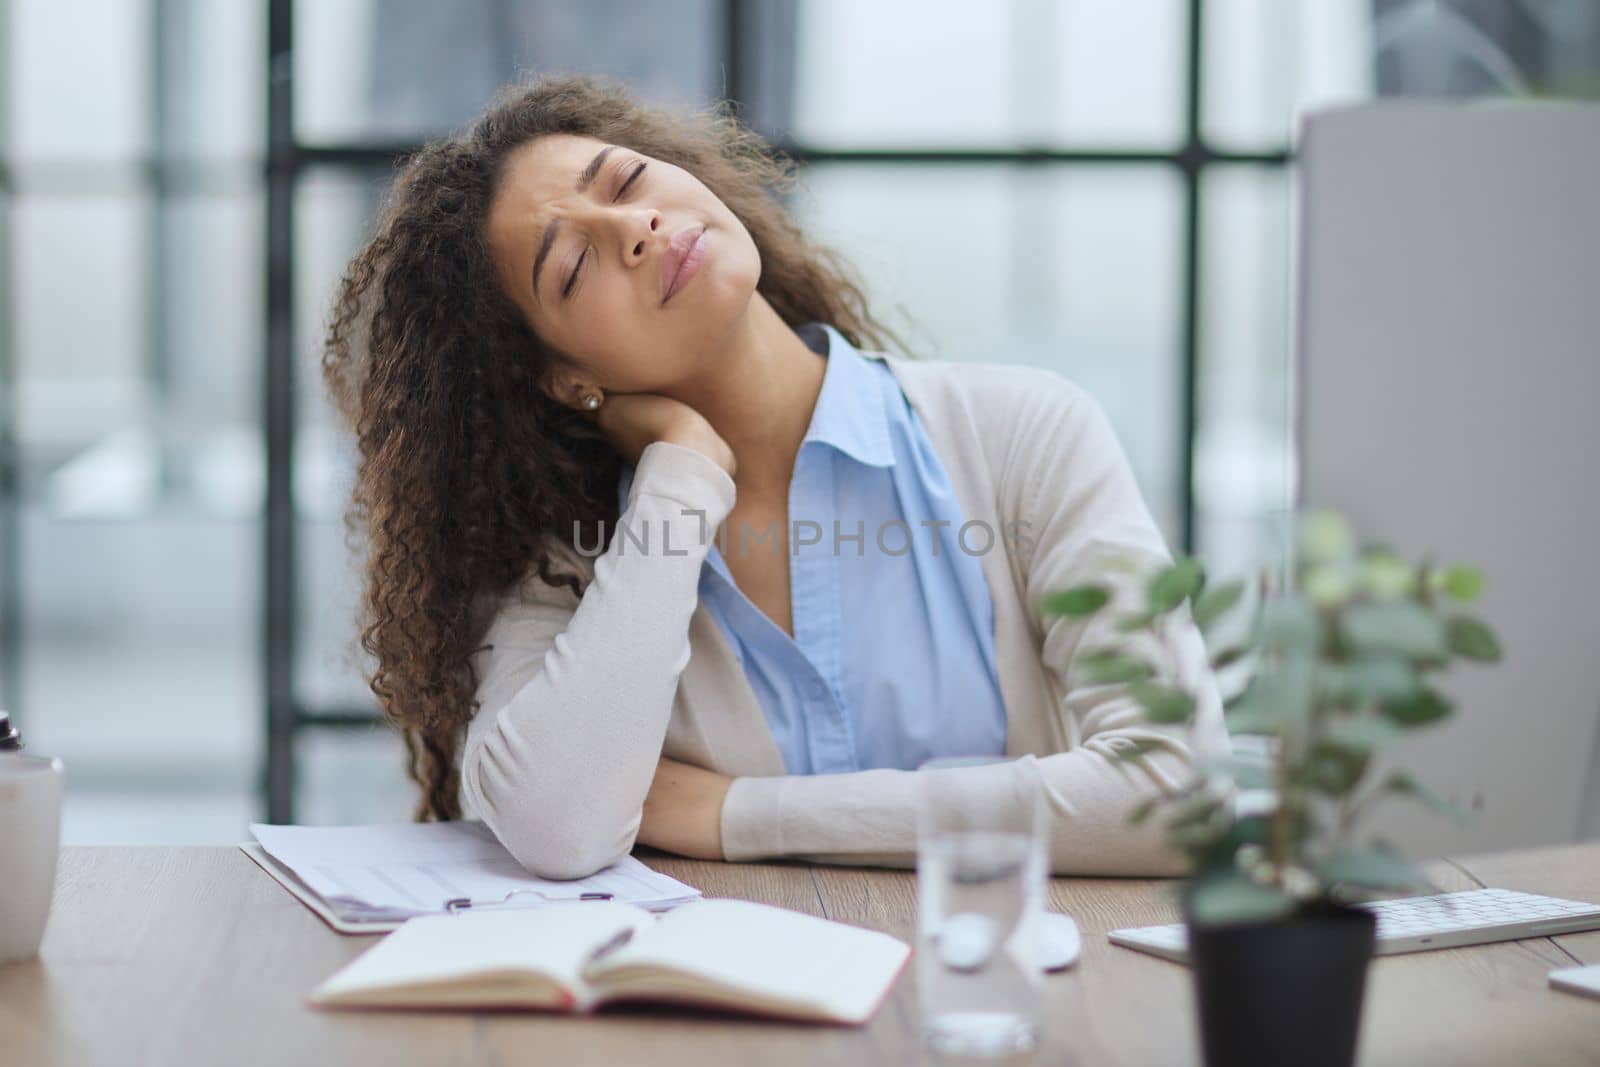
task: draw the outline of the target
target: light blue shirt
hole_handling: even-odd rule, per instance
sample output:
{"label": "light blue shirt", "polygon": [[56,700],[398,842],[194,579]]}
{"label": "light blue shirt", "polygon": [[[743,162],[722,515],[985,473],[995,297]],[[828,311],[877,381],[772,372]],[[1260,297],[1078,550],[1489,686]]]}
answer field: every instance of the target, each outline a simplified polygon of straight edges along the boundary
{"label": "light blue shirt", "polygon": [[[998,548],[998,539],[975,529],[961,537],[963,518],[953,488],[919,421],[884,361],[866,359],[832,326],[812,323],[796,331],[827,360],[824,381],[795,465],[788,496],[792,639],[744,595],[729,572],[723,551],[772,552],[778,540],[728,522],[703,564],[698,594],[739,658],[790,774],[836,773],[879,768],[913,769],[924,760],[943,755],[1003,755],[1007,725],[995,660],[992,601],[977,553]],[[618,497],[624,508],[633,471],[624,466]]]}

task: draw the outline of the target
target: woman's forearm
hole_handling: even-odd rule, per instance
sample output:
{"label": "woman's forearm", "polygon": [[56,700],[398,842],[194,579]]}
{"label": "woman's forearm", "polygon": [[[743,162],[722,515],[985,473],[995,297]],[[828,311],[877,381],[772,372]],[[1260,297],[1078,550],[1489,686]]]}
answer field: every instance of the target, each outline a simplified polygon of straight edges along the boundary
{"label": "woman's forearm", "polygon": [[[1025,779],[1036,774],[1046,797],[1049,820],[1048,842],[1052,872],[1059,875],[1167,875],[1181,872],[1181,857],[1166,850],[1153,821],[1139,827],[1128,826],[1127,816],[1140,799],[1182,783],[1191,766],[1181,741],[1167,737],[1163,746],[1132,761],[1119,759],[1110,740],[1061,753],[963,769],[976,804],[999,815],[1019,808]],[[735,779],[724,800],[721,844],[729,861],[789,856],[819,862],[906,867],[915,863],[919,778],[915,771],[875,770],[847,774]]]}
{"label": "woman's forearm", "polygon": [[478,709],[463,752],[462,794],[519,862],[538,876],[580,878],[628,853],[638,832],[641,809],[656,771],[679,677],[689,658],[688,626],[697,602],[698,577],[714,531],[734,504],[734,485],[727,473],[697,451],[660,441],[646,449],[637,466],[629,502],[609,549],[595,560],[594,577],[575,609],[544,602],[514,602],[498,616],[485,641],[495,647],[482,654]]}

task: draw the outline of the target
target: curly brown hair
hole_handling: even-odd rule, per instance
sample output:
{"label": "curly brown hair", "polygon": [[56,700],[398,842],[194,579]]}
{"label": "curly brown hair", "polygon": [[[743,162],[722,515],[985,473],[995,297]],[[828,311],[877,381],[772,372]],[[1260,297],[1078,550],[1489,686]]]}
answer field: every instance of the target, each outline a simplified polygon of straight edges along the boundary
{"label": "curly brown hair", "polygon": [[673,163],[699,178],[745,225],[761,256],[759,291],[788,325],[825,321],[856,346],[886,351],[898,338],[869,314],[860,285],[840,255],[805,238],[778,197],[796,184],[793,163],[739,122],[726,102],[701,111],[677,112],[639,103],[615,80],[581,76],[547,76],[503,91],[466,131],[429,144],[401,164],[370,238],[345,270],[331,314],[322,359],[323,375],[341,415],[356,434],[361,459],[346,524],[367,558],[359,627],[361,647],[375,659],[369,683],[385,715],[406,740],[409,775],[422,792],[414,817],[420,821],[460,818],[457,760],[467,725],[478,708],[472,659],[489,621],[476,607],[531,573],[582,596],[583,576],[557,566],[563,535],[579,535],[587,545],[616,524],[619,457],[591,421],[548,398],[540,387],[554,356],[500,289],[487,246],[486,218],[508,156],[535,138],[558,133],[588,136]]}

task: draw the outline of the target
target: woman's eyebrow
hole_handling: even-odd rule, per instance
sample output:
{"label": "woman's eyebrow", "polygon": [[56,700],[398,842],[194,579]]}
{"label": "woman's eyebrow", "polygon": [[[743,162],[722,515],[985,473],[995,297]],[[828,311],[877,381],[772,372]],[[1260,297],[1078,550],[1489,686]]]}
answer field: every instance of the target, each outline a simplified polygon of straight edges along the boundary
{"label": "woman's eyebrow", "polygon": [[[542,306],[540,283],[543,267],[557,236],[561,220],[555,219],[546,227],[536,254],[532,270],[532,286],[537,302]],[[616,149],[617,145],[607,145],[598,152],[580,174],[575,184],[575,191],[581,195],[592,185],[609,154]]]}

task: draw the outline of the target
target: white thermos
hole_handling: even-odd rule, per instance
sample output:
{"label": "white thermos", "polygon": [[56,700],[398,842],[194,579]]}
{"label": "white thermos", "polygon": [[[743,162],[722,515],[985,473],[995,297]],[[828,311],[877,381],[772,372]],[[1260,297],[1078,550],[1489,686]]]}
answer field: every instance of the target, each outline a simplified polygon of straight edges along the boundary
{"label": "white thermos", "polygon": [[5,711],[0,711],[0,827],[4,827],[0,856],[0,966],[32,959],[38,953],[51,908],[59,848],[63,775],[61,760],[22,755],[22,739]]}

